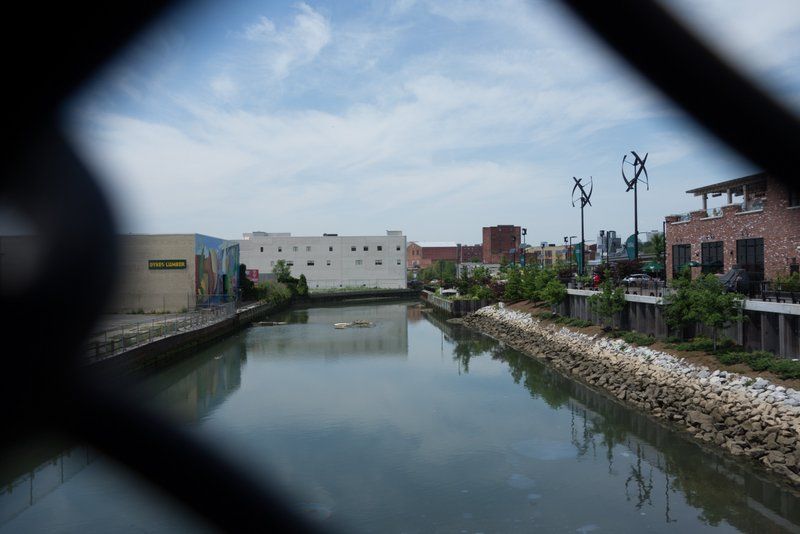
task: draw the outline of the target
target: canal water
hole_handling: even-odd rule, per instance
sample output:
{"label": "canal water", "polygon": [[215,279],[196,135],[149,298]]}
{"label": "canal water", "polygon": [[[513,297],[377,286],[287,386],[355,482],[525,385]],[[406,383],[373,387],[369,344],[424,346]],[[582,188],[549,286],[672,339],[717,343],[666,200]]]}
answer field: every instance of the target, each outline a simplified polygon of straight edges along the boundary
{"label": "canal water", "polygon": [[[139,387],[154,406],[241,460],[249,470],[274,483],[300,511],[330,530],[346,532],[698,532],[703,531],[800,532],[800,499],[750,470],[746,465],[716,456],[607,398],[557,374],[535,360],[421,309],[417,303],[386,303],[292,310],[271,319],[288,321],[287,325],[249,328],[144,381]],[[77,446],[39,460],[30,450],[4,465],[0,503],[0,532],[172,532],[200,531],[206,528],[166,498],[89,449]],[[334,329],[333,324],[360,319],[374,322],[371,328]]]}

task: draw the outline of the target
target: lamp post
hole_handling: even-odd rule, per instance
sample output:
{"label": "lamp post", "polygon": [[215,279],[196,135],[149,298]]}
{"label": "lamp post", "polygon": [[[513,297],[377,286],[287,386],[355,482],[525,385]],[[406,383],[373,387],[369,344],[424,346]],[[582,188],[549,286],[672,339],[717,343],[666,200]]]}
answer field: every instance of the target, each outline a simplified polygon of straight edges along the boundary
{"label": "lamp post", "polygon": [[516,236],[512,234],[511,238],[512,244],[511,252],[512,250],[512,266],[516,266]]}
{"label": "lamp post", "polygon": [[541,253],[542,269],[544,269],[545,265],[544,254],[544,250],[548,243],[546,241],[542,241],[540,244],[542,249]]}
{"label": "lamp post", "polygon": [[567,254],[568,258],[568,262],[570,270],[570,273],[572,273],[572,262],[573,258],[572,249],[572,239],[578,236],[564,236],[564,243],[567,244],[568,242]]}

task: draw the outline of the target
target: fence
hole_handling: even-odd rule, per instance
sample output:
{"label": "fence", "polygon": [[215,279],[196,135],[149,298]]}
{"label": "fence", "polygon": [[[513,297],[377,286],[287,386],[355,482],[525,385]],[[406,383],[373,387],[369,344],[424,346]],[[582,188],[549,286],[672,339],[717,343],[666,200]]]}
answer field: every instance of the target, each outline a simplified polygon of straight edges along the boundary
{"label": "fence", "polygon": [[98,361],[115,355],[140,345],[162,338],[184,332],[192,331],[234,316],[237,310],[236,301],[217,304],[207,303],[193,311],[177,314],[165,314],[161,317],[126,325],[120,325],[95,333],[91,336],[86,348],[85,357],[91,361]]}

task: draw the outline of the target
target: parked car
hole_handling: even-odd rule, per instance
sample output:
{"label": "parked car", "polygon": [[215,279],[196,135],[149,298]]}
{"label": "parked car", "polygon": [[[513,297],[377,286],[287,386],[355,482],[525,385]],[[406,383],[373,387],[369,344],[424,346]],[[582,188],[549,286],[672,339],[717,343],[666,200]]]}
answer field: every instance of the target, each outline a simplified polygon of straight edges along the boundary
{"label": "parked car", "polygon": [[622,282],[626,284],[645,282],[653,281],[654,279],[650,275],[643,273],[637,274],[632,274],[623,279]]}

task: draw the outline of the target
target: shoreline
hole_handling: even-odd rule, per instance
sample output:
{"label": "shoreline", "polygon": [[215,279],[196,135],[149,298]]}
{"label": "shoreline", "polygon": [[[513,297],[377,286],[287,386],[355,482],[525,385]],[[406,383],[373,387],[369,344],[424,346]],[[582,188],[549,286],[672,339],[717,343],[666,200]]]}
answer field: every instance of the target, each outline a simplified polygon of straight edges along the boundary
{"label": "shoreline", "polygon": [[714,370],[689,363],[672,355],[645,347],[635,347],[620,340],[585,334],[545,323],[527,313],[494,306],[487,306],[464,318],[463,324],[506,343],[529,356],[545,360],[562,373],[606,392],[621,402],[646,414],[676,430],[688,433],[701,443],[733,456],[749,458],[796,490],[800,488],[800,391],[773,384],[762,378],[751,378],[727,371]]}

